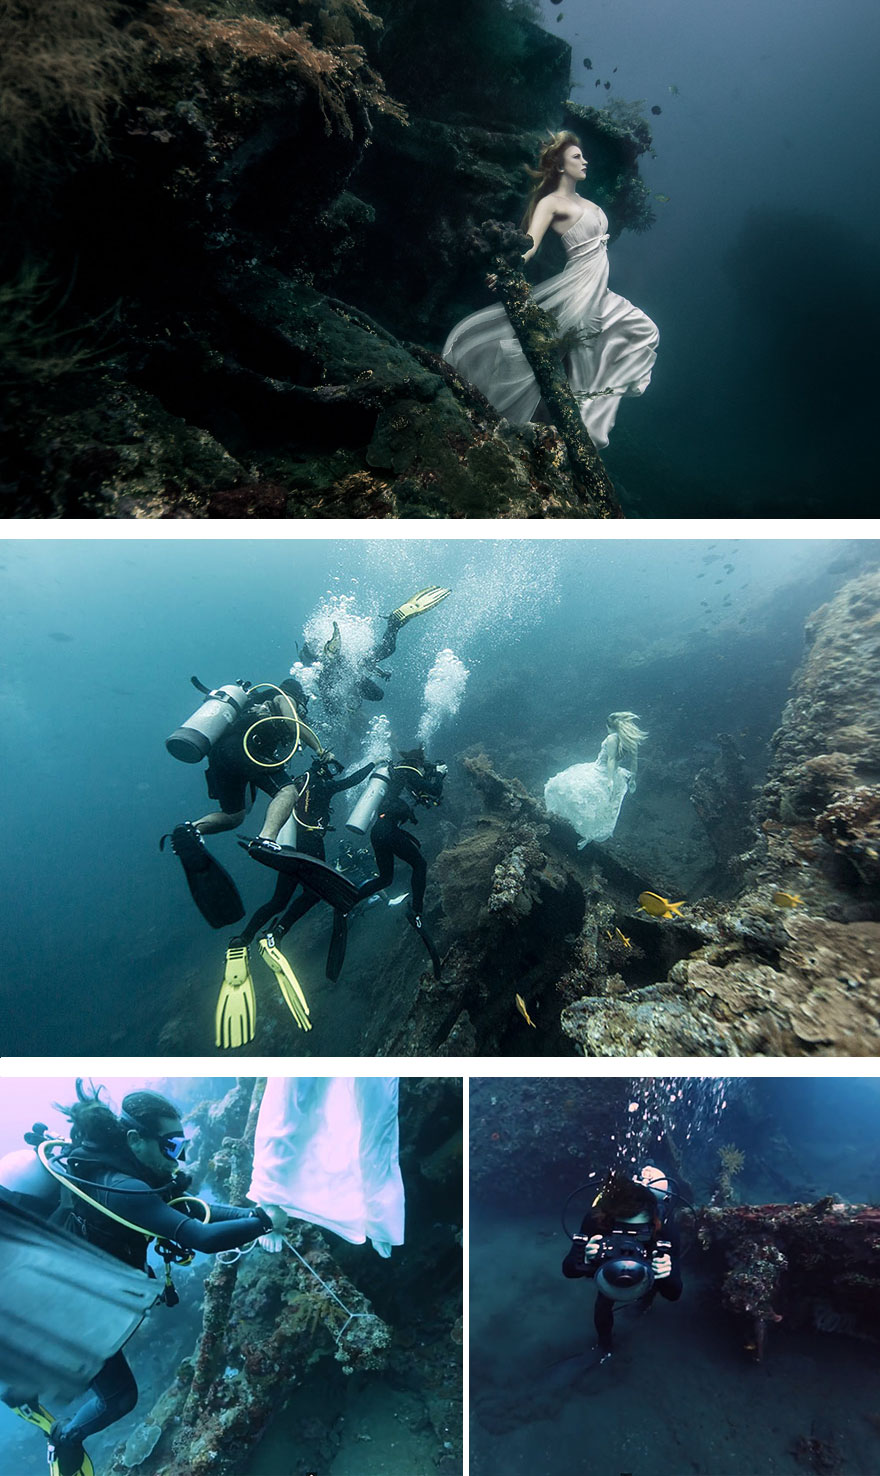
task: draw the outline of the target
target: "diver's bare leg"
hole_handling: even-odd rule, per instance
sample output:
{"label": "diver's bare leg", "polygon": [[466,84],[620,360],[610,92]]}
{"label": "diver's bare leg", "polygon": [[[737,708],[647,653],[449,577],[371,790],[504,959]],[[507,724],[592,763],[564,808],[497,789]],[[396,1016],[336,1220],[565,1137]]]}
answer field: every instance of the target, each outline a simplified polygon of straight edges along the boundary
{"label": "diver's bare leg", "polygon": [[247,812],[242,810],[233,814],[229,814],[225,812],[213,812],[193,822],[200,834],[212,834],[235,829],[243,823]]}
{"label": "diver's bare leg", "polygon": [[292,784],[286,786],[270,801],[263,826],[260,832],[260,838],[275,841],[280,830],[290,817],[297,795],[297,788]]}

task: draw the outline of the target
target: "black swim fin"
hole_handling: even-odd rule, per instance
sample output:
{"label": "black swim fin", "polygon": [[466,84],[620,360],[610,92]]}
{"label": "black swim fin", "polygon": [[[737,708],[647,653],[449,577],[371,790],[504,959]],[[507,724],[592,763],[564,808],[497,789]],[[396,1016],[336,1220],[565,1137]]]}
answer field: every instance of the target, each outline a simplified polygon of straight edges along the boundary
{"label": "black swim fin", "polygon": [[435,978],[440,981],[441,975],[441,960],[433,941],[425,928],[421,915],[408,908],[407,913],[407,919],[421,939],[431,958]]}
{"label": "black swim fin", "polygon": [[294,848],[258,838],[250,840],[240,836],[239,843],[256,860],[272,869],[294,877],[328,903],[339,911],[348,913],[358,900],[358,888],[347,878],[327,863],[309,854],[298,852]]}
{"label": "black swim fin", "polygon": [[[201,835],[190,821],[175,827],[170,834],[171,848],[181,862],[193,900],[204,918],[215,930],[232,926],[245,916],[245,908],[235,883],[227,871],[208,851]],[[164,842],[169,837],[163,836],[160,841],[160,850],[164,850]]]}
{"label": "black swim fin", "polygon": [[344,963],[347,945],[348,923],[347,915],[335,909],[332,932],[325,972],[327,978],[333,982],[337,981]]}

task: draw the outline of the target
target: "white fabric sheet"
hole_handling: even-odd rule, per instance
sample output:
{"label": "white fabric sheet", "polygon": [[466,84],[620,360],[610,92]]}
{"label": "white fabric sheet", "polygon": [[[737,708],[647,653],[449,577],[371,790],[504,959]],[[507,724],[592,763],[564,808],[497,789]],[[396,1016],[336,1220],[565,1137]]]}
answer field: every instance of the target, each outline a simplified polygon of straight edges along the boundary
{"label": "white fabric sheet", "polygon": [[[587,201],[582,215],[561,238],[568,258],[564,271],[532,289],[532,299],[555,317],[560,336],[573,331],[577,340],[565,360],[569,380],[585,426],[597,448],[606,447],[622,395],[641,395],[649,384],[660,334],[653,321],[622,297],[608,290],[607,217],[597,205]],[[500,413],[515,424],[533,420],[541,399],[540,391],[502,305],[494,305],[471,315],[454,327],[443,349],[443,357],[473,383]]]}
{"label": "white fabric sheet", "polygon": [[404,1244],[404,1189],[399,1167],[398,1078],[270,1078],[261,1104],[255,1139],[254,1164],[249,1196],[260,1204],[278,1204],[292,1215],[332,1231],[354,1244],[370,1239],[379,1254],[388,1257],[392,1246]]}

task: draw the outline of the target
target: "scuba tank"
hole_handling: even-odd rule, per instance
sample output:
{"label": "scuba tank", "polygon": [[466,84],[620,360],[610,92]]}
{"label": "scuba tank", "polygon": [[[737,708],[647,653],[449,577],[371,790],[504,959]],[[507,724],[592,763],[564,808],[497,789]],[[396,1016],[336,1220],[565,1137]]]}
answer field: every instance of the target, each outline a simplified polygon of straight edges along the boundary
{"label": "scuba tank", "polygon": [[347,830],[359,835],[366,834],[373,825],[380,806],[387,794],[391,779],[390,766],[386,763],[377,766],[373,771],[360,797],[351,812],[346,824]]}
{"label": "scuba tank", "polygon": [[42,1163],[33,1146],[12,1151],[0,1159],[0,1198],[16,1204],[34,1214],[48,1218],[59,1205],[58,1186]]}
{"label": "scuba tank", "polygon": [[206,687],[195,677],[191,677],[192,684],[205,695],[206,699],[187,720],[166,739],[165,745],[170,754],[185,763],[197,763],[208,756],[214,744],[222,737],[241,714],[246,701],[250,684],[242,681],[223,685],[213,690]]}

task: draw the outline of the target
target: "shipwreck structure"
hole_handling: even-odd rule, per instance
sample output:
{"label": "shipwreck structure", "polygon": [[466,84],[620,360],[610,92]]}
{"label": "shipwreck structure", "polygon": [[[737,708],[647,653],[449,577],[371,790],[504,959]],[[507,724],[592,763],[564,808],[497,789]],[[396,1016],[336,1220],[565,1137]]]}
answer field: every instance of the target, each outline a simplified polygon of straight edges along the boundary
{"label": "shipwreck structure", "polygon": [[874,1055],[880,1047],[880,702],[876,676],[880,654],[880,574],[871,570],[851,579],[806,622],[807,649],[773,740],[770,768],[756,798],[750,790],[733,740],[722,734],[718,760],[695,774],[691,795],[729,896],[689,899],[670,917],[648,916],[637,900],[646,889],[680,900],[674,871],[648,874],[634,844],[590,845],[580,853],[575,832],[520,783],[497,771],[487,754],[466,755],[462,763],[482,802],[483,814],[432,864],[443,904],[431,921],[447,947],[442,984],[424,975],[417,995],[395,1026],[388,1053],[558,1054],[573,1050],[595,1056]]}

